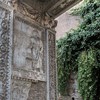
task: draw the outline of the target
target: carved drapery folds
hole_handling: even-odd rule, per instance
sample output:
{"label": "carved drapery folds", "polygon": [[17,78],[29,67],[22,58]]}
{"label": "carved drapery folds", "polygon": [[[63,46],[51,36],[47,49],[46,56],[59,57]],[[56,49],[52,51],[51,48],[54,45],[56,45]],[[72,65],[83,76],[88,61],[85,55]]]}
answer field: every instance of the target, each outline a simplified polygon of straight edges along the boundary
{"label": "carved drapery folds", "polygon": [[55,20],[52,18],[47,14],[46,13],[42,22],[43,26],[44,26],[51,29],[55,29],[55,28],[57,25],[57,20]]}
{"label": "carved drapery folds", "polygon": [[10,42],[11,36],[10,38],[11,34],[10,24],[11,20],[11,13],[10,11],[3,8],[1,4],[0,6],[0,100],[10,100],[10,82],[9,82],[11,78],[10,79],[11,75],[10,77],[11,72],[10,74],[11,66],[11,56],[10,52],[11,54],[11,50],[10,46],[11,47],[10,43],[12,42]]}

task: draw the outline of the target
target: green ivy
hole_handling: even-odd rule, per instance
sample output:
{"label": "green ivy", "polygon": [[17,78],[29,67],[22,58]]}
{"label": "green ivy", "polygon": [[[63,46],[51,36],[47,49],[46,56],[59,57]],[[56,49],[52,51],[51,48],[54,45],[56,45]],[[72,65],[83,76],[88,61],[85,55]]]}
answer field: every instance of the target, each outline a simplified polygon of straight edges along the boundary
{"label": "green ivy", "polygon": [[[79,89],[81,94],[83,98],[83,100],[100,100],[100,93],[98,90],[99,94],[98,96],[96,93],[98,88],[99,90],[100,88],[100,84],[96,83],[99,81],[100,75],[96,75],[100,69],[100,65],[98,60],[97,57],[98,53],[100,56],[100,52],[99,54],[97,49],[92,49],[92,48],[86,51],[84,51],[79,55],[78,60],[78,79]],[[98,79],[95,78],[97,77]]]}
{"label": "green ivy", "polygon": [[[71,72],[75,71],[80,72],[79,69],[79,62],[77,58],[82,54],[86,52],[91,48],[100,49],[100,0],[85,0],[85,2],[83,6],[76,10],[74,11],[76,12],[72,14],[77,14],[81,16],[83,20],[81,24],[78,28],[77,30],[72,30],[69,32],[65,34],[67,35],[63,38],[57,41],[57,53],[58,77],[58,87],[59,91],[63,96],[64,94],[65,96],[68,85],[68,80]],[[94,99],[97,97],[94,95],[93,99],[87,99],[90,100],[100,100],[98,99]],[[97,73],[93,71],[93,73],[96,73],[91,77],[93,78]],[[91,92],[94,94],[96,94],[100,95],[98,93],[94,93],[94,91]],[[88,90],[88,88],[84,87],[84,90],[85,88],[87,92]],[[98,66],[100,66],[99,63],[98,64],[97,62]],[[84,98],[83,100],[88,100]],[[89,96],[85,96],[86,98]],[[90,71],[92,69],[88,70]],[[86,73],[90,73],[90,72],[88,72]],[[95,77],[94,80],[96,80]],[[97,69],[96,71],[98,71]],[[84,71],[84,68],[83,69]],[[93,80],[92,81],[93,83]],[[87,83],[88,85],[88,82]]]}

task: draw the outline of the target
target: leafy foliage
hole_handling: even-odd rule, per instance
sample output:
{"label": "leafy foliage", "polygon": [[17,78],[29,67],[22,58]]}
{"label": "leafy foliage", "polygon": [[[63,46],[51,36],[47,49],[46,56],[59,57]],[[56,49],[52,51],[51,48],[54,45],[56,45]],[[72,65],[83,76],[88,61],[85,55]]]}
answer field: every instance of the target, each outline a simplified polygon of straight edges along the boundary
{"label": "leafy foliage", "polygon": [[[79,69],[79,73],[80,73],[82,69],[79,67],[79,63],[77,63],[81,60],[77,59],[82,52],[82,55],[91,48],[100,49],[100,1],[98,0],[87,0],[81,8],[76,10],[74,14],[77,14],[81,16],[83,20],[83,21],[80,26],[79,26],[77,30],[71,30],[70,33],[69,31],[65,37],[57,41],[57,53],[58,77],[58,87],[61,94],[64,95],[66,91],[68,85],[67,82],[69,78],[70,73],[74,71],[78,71]],[[92,77],[91,75],[92,79],[97,73],[93,71],[91,72],[92,69],[88,70],[85,71],[90,71],[86,73],[94,73]],[[87,92],[89,88],[90,87],[82,87],[79,85],[80,86],[80,90],[82,91],[84,89],[81,89],[82,88],[86,89]],[[88,98],[88,93],[87,96],[83,96],[83,97],[84,99],[85,100]],[[88,99],[89,100],[100,100],[98,99]],[[91,60],[91,59],[93,60],[94,58],[89,59],[87,62]],[[94,91],[89,91],[95,94]],[[86,67],[85,68],[90,68],[90,66]],[[94,97],[92,98],[96,98],[94,94]],[[88,55],[86,57],[90,54],[88,52]],[[80,76],[81,78],[81,74],[79,74]],[[81,93],[82,95],[84,94],[81,92]],[[85,67],[84,63],[82,66],[84,65]],[[94,71],[99,71],[97,70],[96,70]],[[85,78],[83,77],[82,77],[83,79]],[[94,80],[96,80],[95,77]],[[94,82],[93,79],[92,82]],[[84,85],[83,82],[82,85]],[[88,85],[88,80],[87,83]],[[99,64],[98,66],[100,66]],[[83,70],[84,71],[84,67]]]}
{"label": "leafy foliage", "polygon": [[[99,73],[98,71],[100,70],[100,65],[97,57],[99,53],[100,56],[100,50],[90,49],[87,51],[83,51],[78,58],[78,77],[79,89],[81,94],[83,98],[83,100],[100,100],[100,83],[98,84],[100,76],[100,75],[96,75],[98,74],[96,73],[100,74]],[[97,92],[97,89],[99,89],[99,95],[95,92]]]}

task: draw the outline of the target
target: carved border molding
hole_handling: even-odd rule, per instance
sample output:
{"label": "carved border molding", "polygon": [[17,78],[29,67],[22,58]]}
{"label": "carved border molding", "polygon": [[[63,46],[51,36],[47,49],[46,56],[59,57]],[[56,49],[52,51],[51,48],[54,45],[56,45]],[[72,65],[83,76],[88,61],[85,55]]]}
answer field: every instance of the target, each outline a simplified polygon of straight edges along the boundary
{"label": "carved border molding", "polygon": [[7,7],[9,6],[5,4],[0,1],[0,16],[1,14],[0,19],[0,89],[1,89],[0,93],[1,91],[0,96],[0,100],[10,100],[10,90],[11,78],[11,74],[12,58],[12,29],[13,25],[12,27],[13,23],[13,12],[10,7]]}
{"label": "carved border molding", "polygon": [[[23,70],[19,69],[15,69],[14,67],[12,74],[12,79],[14,79],[26,81],[36,82],[41,81],[45,82],[46,80],[46,78],[45,73],[43,73],[41,74],[36,72]],[[31,77],[29,76],[31,73]]]}
{"label": "carved border molding", "polygon": [[[37,83],[40,81],[38,80],[34,80],[25,78],[14,76],[12,76],[12,79],[16,80],[25,81]],[[43,82],[44,82],[44,81],[43,80]]]}
{"label": "carved border molding", "polygon": [[47,63],[47,91],[49,91],[49,93],[47,95],[47,100],[57,100],[57,83],[56,85],[57,81],[57,75],[56,60],[56,51],[54,50],[56,50],[55,46],[56,48],[55,36],[56,34],[54,33],[56,32],[48,29],[46,30],[47,34],[47,57],[48,55],[47,60],[48,60]]}
{"label": "carved border molding", "polygon": [[35,27],[42,31],[44,27],[37,22],[33,20],[29,17],[25,16],[17,11],[18,12],[14,12],[14,19],[15,19],[22,22],[23,23],[25,23],[31,26],[31,27]]}
{"label": "carved border molding", "polygon": [[56,47],[55,42],[55,34],[54,34],[51,32],[49,32],[48,36],[49,44],[48,42],[49,48],[49,73],[50,81],[49,79],[50,84],[49,82],[50,86],[50,100],[56,100],[56,60],[55,47]]}

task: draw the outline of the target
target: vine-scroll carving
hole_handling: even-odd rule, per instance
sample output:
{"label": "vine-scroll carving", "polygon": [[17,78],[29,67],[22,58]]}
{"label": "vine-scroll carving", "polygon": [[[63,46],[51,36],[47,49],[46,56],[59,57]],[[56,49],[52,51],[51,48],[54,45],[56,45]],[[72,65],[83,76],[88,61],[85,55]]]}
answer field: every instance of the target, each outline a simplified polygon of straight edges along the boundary
{"label": "vine-scroll carving", "polygon": [[10,68],[10,64],[9,64],[10,62],[9,57],[10,51],[9,46],[10,48],[10,11],[7,10],[1,7],[0,8],[0,100],[9,100],[10,93],[8,92],[10,92],[9,88],[10,90],[9,86],[10,88],[9,83],[9,78],[10,70],[9,72]]}
{"label": "vine-scroll carving", "polygon": [[56,63],[55,58],[56,60],[55,55],[55,34],[54,34],[51,32],[50,31],[48,37],[49,41],[49,45],[48,43],[49,47],[49,75],[50,79],[49,77],[50,81],[49,79],[50,84],[49,82],[50,86],[50,100],[56,100]]}

